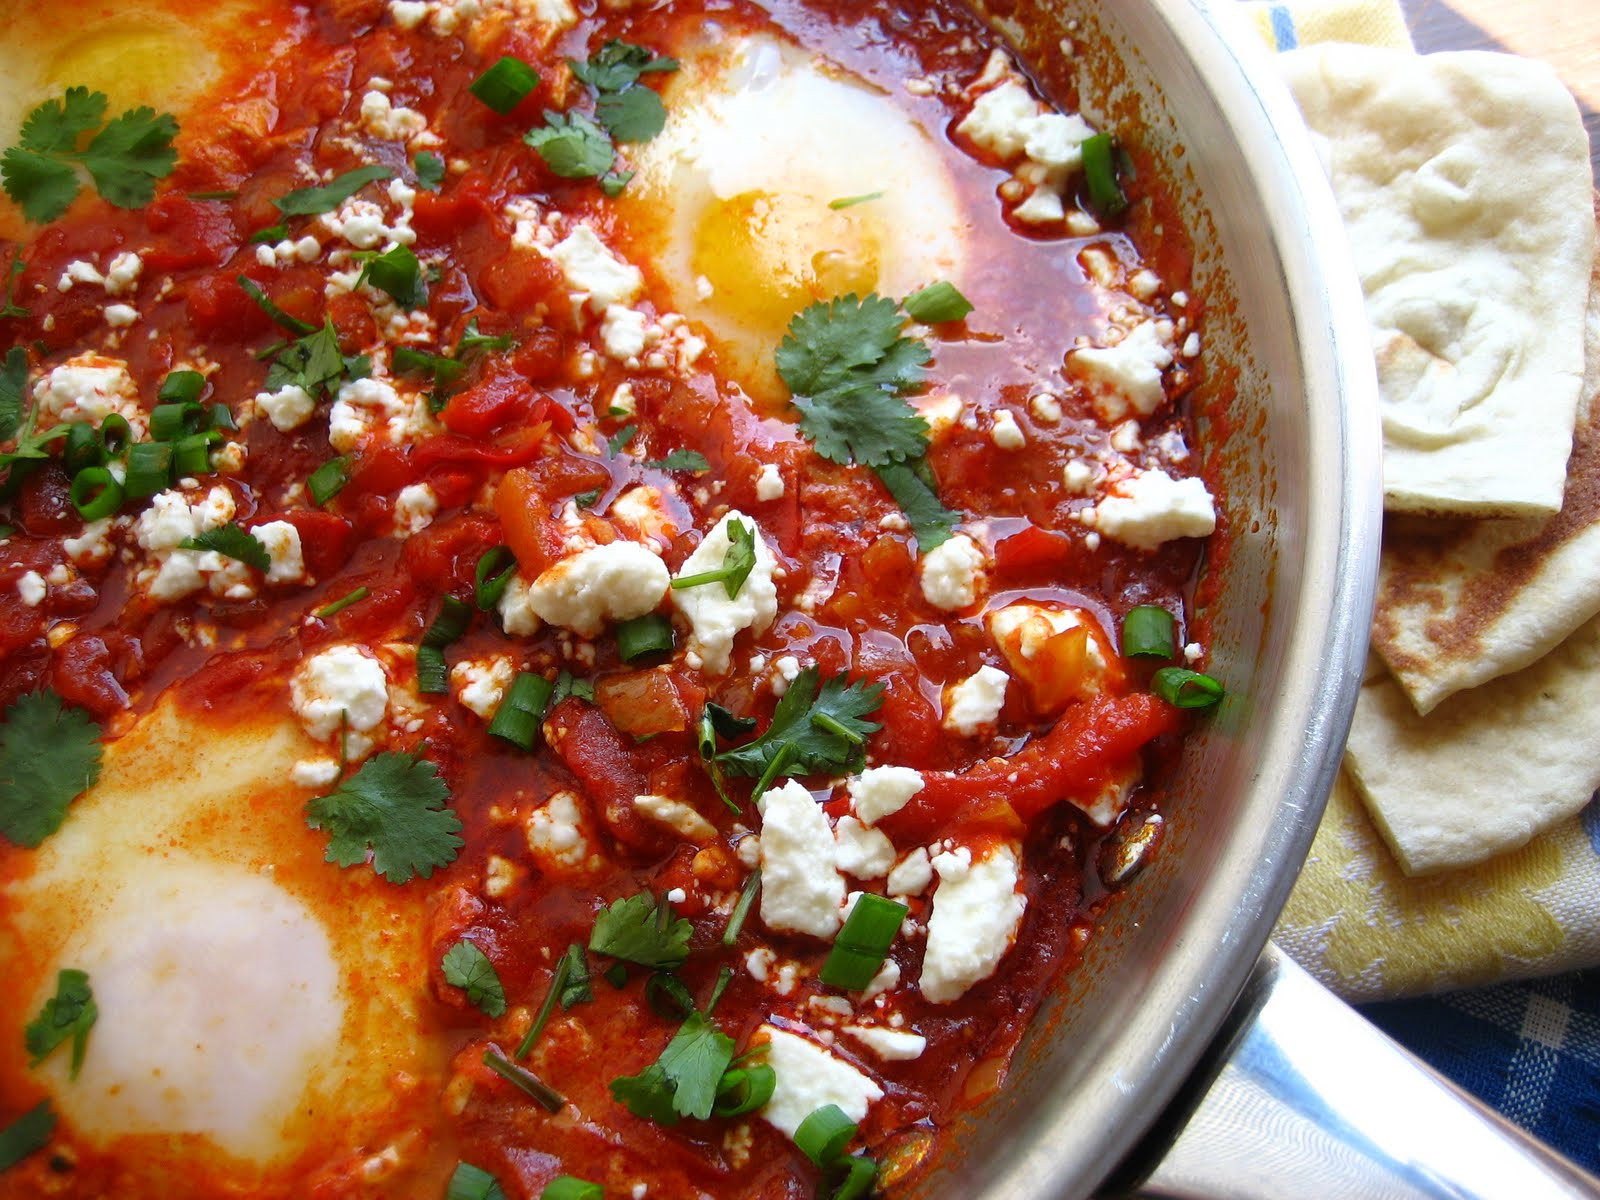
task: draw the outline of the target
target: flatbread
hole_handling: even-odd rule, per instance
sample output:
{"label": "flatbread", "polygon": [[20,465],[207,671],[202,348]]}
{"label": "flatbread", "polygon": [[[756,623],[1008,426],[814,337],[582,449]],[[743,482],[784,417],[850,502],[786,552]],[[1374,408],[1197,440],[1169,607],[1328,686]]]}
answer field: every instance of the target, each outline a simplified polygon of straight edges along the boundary
{"label": "flatbread", "polygon": [[1534,665],[1489,685],[1450,697],[1425,718],[1417,713],[1397,683],[1385,676],[1371,677],[1361,687],[1344,763],[1384,837],[1407,874],[1420,875],[1476,863],[1519,846],[1583,808],[1600,783],[1600,707],[1593,704],[1593,690],[1600,677],[1600,618],[1592,619]]}
{"label": "flatbread", "polygon": [[1328,44],[1280,55],[1279,62],[1322,151],[1339,200],[1367,301],[1383,399],[1385,503],[1389,511],[1480,516],[1546,516],[1559,510],[1583,370],[1581,328],[1595,235],[1587,208],[1591,185],[1586,134],[1574,102],[1548,66],[1512,56],[1479,52],[1428,55]]}
{"label": "flatbread", "polygon": [[1449,523],[1391,521],[1385,533],[1372,642],[1419,713],[1427,713],[1447,697],[1530,665],[1600,610],[1600,264],[1593,267],[1585,335],[1586,373],[1561,512],[1552,518]]}

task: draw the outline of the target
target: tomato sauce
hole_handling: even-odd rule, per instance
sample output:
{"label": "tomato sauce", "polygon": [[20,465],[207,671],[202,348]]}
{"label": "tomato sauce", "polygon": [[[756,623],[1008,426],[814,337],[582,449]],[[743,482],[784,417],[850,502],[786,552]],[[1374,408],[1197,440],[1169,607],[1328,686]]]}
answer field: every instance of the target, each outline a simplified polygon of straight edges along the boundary
{"label": "tomato sauce", "polygon": [[[593,691],[552,706],[531,753],[494,738],[459,693],[417,696],[413,653],[386,660],[391,684],[412,695],[411,719],[380,728],[383,751],[421,754],[447,784],[465,845],[450,865],[403,885],[427,895],[425,1032],[451,1048],[442,1085],[409,1101],[425,1136],[384,1194],[437,1196],[457,1160],[491,1172],[509,1197],[533,1197],[562,1173],[603,1183],[607,1195],[785,1197],[813,1194],[820,1173],[784,1134],[755,1115],[661,1125],[618,1103],[609,1085],[652,1064],[683,1018],[653,1002],[641,967],[613,987],[593,953],[593,1001],[556,1012],[524,1064],[568,1101],[552,1116],[484,1065],[486,1048],[511,1056],[569,944],[586,945],[602,906],[639,892],[671,896],[694,930],[680,980],[701,1004],[729,970],[714,1018],[743,1053],[762,1024],[802,1030],[880,1086],[851,1146],[879,1162],[879,1186],[892,1193],[934,1159],[941,1127],[999,1085],[1027,1019],[1083,951],[1107,898],[1095,852],[1120,813],[1143,802],[1135,784],[1095,818],[1081,810],[1171,753],[1184,718],[1148,689],[1155,663],[1120,658],[1120,619],[1137,604],[1183,614],[1203,542],[1181,537],[1147,549],[1100,535],[1083,517],[1103,491],[1062,485],[1071,461],[1142,463],[1185,475],[1183,395],[1199,377],[1191,356],[1168,360],[1161,408],[1138,419],[1120,449],[1068,352],[1104,342],[1117,314],[1182,315],[1183,246],[1135,246],[1115,221],[1080,236],[1019,223],[1001,202],[1008,173],[957,131],[995,40],[956,5],[783,0],[764,10],[740,0],[587,10],[554,37],[509,5],[446,33],[396,20],[398,6],[356,0],[311,11],[268,6],[292,50],[231,72],[214,104],[185,117],[179,165],[148,207],[126,211],[89,198],[5,254],[23,263],[15,293],[28,315],[6,319],[0,334],[28,354],[28,393],[52,369],[90,348],[122,362],[145,414],[170,370],[201,369],[205,405],[223,404],[240,427],[186,496],[224,488],[245,531],[283,521],[298,533],[305,567],[297,583],[155,597],[133,523],[148,502],[128,501],[100,559],[69,548],[86,534],[60,456],[11,472],[0,520],[15,528],[0,546],[0,707],[45,687],[94,716],[111,740],[171,696],[205,729],[266,710],[293,722],[290,677],[329,646],[416,646],[448,595],[473,606],[479,561],[501,546],[529,582],[586,546],[645,543],[674,575],[725,511],[750,514],[777,563],[775,619],[738,635],[725,673],[678,650],[624,663],[612,627],[592,637],[548,624],[519,636],[476,607],[447,664],[509,656],[517,671],[586,681]],[[621,259],[646,242],[590,180],[558,177],[520,135],[585,95],[566,66],[615,37],[665,53],[711,19],[725,30],[788,37],[878,89],[957,161],[972,318],[928,329],[928,393],[958,394],[960,414],[933,430],[926,459],[938,496],[984,553],[978,597],[949,609],[928,599],[918,538],[874,472],[818,456],[789,406],[756,402],[722,363],[722,345],[663,366],[608,356],[556,260],[516,233],[516,202],[593,227]],[[731,947],[721,937],[751,869],[739,842],[761,831],[750,777],[726,781],[739,815],[724,807],[696,743],[707,702],[766,727],[789,679],[784,662],[883,687],[864,761],[920,771],[924,788],[879,825],[896,849],[1016,845],[1026,909],[999,967],[942,1004],[917,989],[937,886],[906,897],[911,930],[888,951],[901,980],[875,1003],[819,982],[830,941],[766,925],[755,909]],[[259,255],[251,235],[284,219],[271,200],[373,162],[412,184],[410,248],[428,271],[425,320],[409,319],[364,291],[329,289],[331,236],[307,262]],[[431,385],[395,365],[397,346],[448,356],[470,334],[508,343],[463,357],[429,417],[397,438],[372,425],[344,452],[330,440],[330,394],[303,424],[281,429],[255,402],[283,331],[243,281],[312,329],[330,321],[343,353],[372,355],[377,376],[419,396]],[[559,792],[576,796],[592,857],[566,873],[530,859],[526,822]],[[1008,658],[988,617],[1023,603],[1094,624],[1099,637]],[[105,1161],[81,1145],[68,1160],[38,1155],[25,1178],[86,1196],[120,1178],[120,1194],[145,1195],[138,1162]],[[56,285],[75,261],[105,264],[124,250],[143,259],[135,325],[108,331],[103,287]],[[447,950],[466,939],[488,955],[512,1008],[491,1020],[439,968]],[[1003,706],[976,734],[950,728],[951,689],[985,668],[1009,673]],[[504,54],[535,66],[541,82],[504,116],[473,100],[467,86]],[[394,105],[424,114],[431,140],[393,141],[364,132],[357,114],[375,76]],[[842,1010],[927,1039],[917,1058],[882,1062],[840,1033]],[[283,1195],[364,1195],[356,1158],[300,1165]],[[694,810],[717,836],[692,839],[638,811],[644,795],[669,796]],[[854,811],[842,771],[804,776],[833,823]],[[306,481],[342,452],[349,482],[319,505]],[[1003,410],[1021,421],[1026,449],[1000,449],[994,418]],[[423,149],[445,164],[437,191],[414,186]],[[425,483],[433,500],[426,521],[412,521],[401,493]],[[1161,294],[1137,297],[1130,282],[1147,263],[1159,267]],[[648,318],[671,311],[644,261]],[[249,104],[271,109],[265,136],[242,125]],[[622,497],[651,487],[649,528]],[[5,873],[26,872],[25,851],[0,843]],[[196,1193],[231,1194],[224,1165]],[[703,468],[662,466],[689,451]],[[846,886],[883,893],[882,875]],[[317,227],[293,217],[287,240]],[[508,861],[520,882],[492,884]]]}

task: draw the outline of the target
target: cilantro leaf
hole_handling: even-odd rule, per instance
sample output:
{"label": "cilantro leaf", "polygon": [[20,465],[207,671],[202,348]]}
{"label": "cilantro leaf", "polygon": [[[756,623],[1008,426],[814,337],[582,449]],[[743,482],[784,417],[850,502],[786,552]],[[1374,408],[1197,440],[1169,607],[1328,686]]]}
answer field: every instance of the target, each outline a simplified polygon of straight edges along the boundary
{"label": "cilantro leaf", "polygon": [[71,802],[92,786],[99,776],[102,747],[98,740],[102,730],[79,708],[65,708],[55,692],[43,691],[22,696],[6,710],[4,724],[0,726],[0,834],[16,844],[33,848],[58,829]]}
{"label": "cilantro leaf", "polygon": [[81,86],[67,88],[63,100],[49,100],[35,108],[28,116],[21,127],[19,141],[23,149],[45,154],[65,154],[75,152],[82,135],[102,124],[109,101],[105,94]]}
{"label": "cilantro leaf", "polygon": [[31,222],[45,224],[55,220],[65,213],[80,189],[79,178],[69,164],[12,146],[0,160],[0,179],[7,195],[22,206],[25,217]]}
{"label": "cilantro leaf", "polygon": [[680,65],[677,60],[667,57],[657,57],[650,49],[616,39],[608,41],[584,63],[568,59],[573,75],[599,92],[619,92],[638,82],[640,75],[646,73],[676,71]]}
{"label": "cilantro leaf", "polygon": [[325,860],[345,868],[366,860],[370,849],[373,869],[393,883],[404,884],[416,874],[428,879],[434,869],[452,863],[464,842],[459,835],[462,825],[455,812],[446,805],[451,795],[432,763],[403,753],[383,752],[373,757],[329,795],[312,799],[304,808],[308,827],[330,831]]}
{"label": "cilantro leaf", "polygon": [[661,459],[644,461],[640,466],[664,470],[683,470],[702,472],[709,470],[710,464],[703,454],[689,450],[674,450]]}
{"label": "cilantro leaf", "polygon": [[251,566],[263,572],[270,571],[271,561],[266,546],[236,523],[230,522],[219,527],[185,539],[180,544],[180,548],[201,551],[213,551]]}
{"label": "cilantro leaf", "polygon": [[635,85],[618,92],[602,94],[596,103],[596,117],[616,141],[638,143],[649,141],[663,130],[666,120],[666,111],[659,95],[649,87]]}
{"label": "cilantro leaf", "polygon": [[755,538],[754,529],[738,519],[727,523],[726,531],[729,543],[720,568],[673,579],[670,586],[677,590],[718,582],[723,583],[729,600],[735,598],[756,564]]}
{"label": "cilantro leaf", "polygon": [[691,922],[674,916],[670,903],[663,897],[659,902],[647,891],[614,901],[597,915],[588,946],[591,951],[654,968],[673,968],[686,961],[692,928]]}
{"label": "cilantro leaf", "polygon": [[27,1025],[24,1031],[25,1046],[31,1057],[30,1068],[36,1067],[65,1040],[73,1039],[70,1078],[77,1079],[83,1061],[88,1035],[98,1016],[98,1010],[85,972],[73,969],[63,969],[58,972],[56,995],[46,1001],[39,1015]]}
{"label": "cilantro leaf", "polygon": [[463,938],[447,951],[442,961],[442,972],[448,984],[466,991],[469,1002],[490,1018],[497,1018],[503,1015],[507,1006],[504,988],[492,963],[479,947]]}
{"label": "cilantro leaf", "polygon": [[922,456],[927,446],[928,425],[924,419],[899,398],[884,391],[869,389],[842,389],[811,397],[795,397],[794,403],[801,412],[800,427],[820,455],[840,464],[855,462],[878,468]]}
{"label": "cilantro leaf", "polygon": [[330,396],[342,380],[363,378],[370,373],[370,362],[366,356],[346,356],[342,353],[336,332],[330,320],[326,320],[322,326],[287,344],[278,351],[265,381],[266,391],[276,391],[290,385],[298,386],[314,397],[319,391]]}
{"label": "cilantro leaf", "polygon": [[7,276],[4,298],[4,306],[0,308],[0,318],[27,318],[30,314],[30,309],[15,302],[15,286],[26,265],[18,252],[14,252]]}
{"label": "cilantro leaf", "polygon": [[822,771],[837,772],[857,769],[863,761],[866,736],[882,727],[865,719],[882,705],[883,684],[849,683],[843,674],[833,676],[819,686],[819,672],[815,666],[807,666],[797,675],[779,702],[767,730],[753,741],[718,754],[715,760],[729,774],[762,777],[782,754],[776,775],[796,775]]}
{"label": "cilantro leaf", "polygon": [[615,457],[633,438],[637,432],[637,424],[626,424],[608,439],[606,445],[608,457]]}
{"label": "cilantro leaf", "polygon": [[854,370],[875,366],[899,338],[905,319],[893,300],[872,294],[861,300],[853,293],[824,302],[813,302],[794,317],[777,352],[777,370],[794,395],[818,395],[852,382]]}
{"label": "cilantro leaf", "polygon": [[494,1176],[487,1171],[465,1162],[459,1162],[448,1182],[445,1200],[506,1200],[505,1193]]}
{"label": "cilantro leaf", "polygon": [[626,185],[635,175],[637,171],[631,170],[619,172],[613,170],[608,172],[600,178],[599,185],[603,194],[610,198],[615,198],[620,195]]}
{"label": "cilantro leaf", "polygon": [[571,943],[566,953],[568,968],[566,979],[560,992],[559,998],[563,1011],[577,1004],[592,1002],[593,997],[587,960],[582,946],[577,943]]}
{"label": "cilantro leaf", "polygon": [[704,1119],[711,1115],[719,1085],[732,1060],[735,1043],[701,1013],[690,1014],[658,1059],[638,1075],[617,1078],[609,1085],[614,1098],[628,1107],[634,1114],[667,1125],[674,1125],[681,1116]]}
{"label": "cilantro leaf", "polygon": [[101,196],[114,205],[125,208],[141,208],[154,198],[156,181],[171,174],[177,163],[177,153],[172,144],[178,132],[178,123],[171,114],[157,114],[153,108],[143,107],[115,116],[91,141],[81,157]]}
{"label": "cilantro leaf", "polygon": [[27,353],[22,347],[14,346],[8,350],[0,370],[0,441],[6,441],[13,437],[21,427],[28,369]]}
{"label": "cilantro leaf", "polygon": [[369,183],[390,178],[393,174],[392,168],[380,165],[368,165],[337,176],[326,184],[294,190],[272,202],[284,216],[316,215],[334,211],[344,202]]}
{"label": "cilantro leaf", "polygon": [[948,540],[961,519],[961,515],[943,506],[932,483],[925,459],[898,463],[888,463],[876,468],[878,475],[911,524],[919,554],[925,554]]}
{"label": "cilantro leaf", "polygon": [[439,155],[430,151],[421,151],[413,158],[413,166],[419,188],[437,193],[442,186],[446,167],[444,159]]}
{"label": "cilantro leaf", "polygon": [[583,114],[575,112],[566,114],[546,111],[546,126],[527,131],[523,140],[538,153],[552,172],[563,178],[598,178],[610,170],[615,160],[615,150],[606,132]]}
{"label": "cilantro leaf", "polygon": [[408,309],[426,308],[429,293],[420,262],[414,252],[407,246],[397,245],[388,251],[368,256],[357,285],[368,283],[385,292],[399,304]]}
{"label": "cilantro leaf", "polygon": [[489,335],[480,332],[477,317],[469,321],[458,342],[455,353],[459,359],[476,350],[506,351],[516,344],[511,334]]}
{"label": "cilantro leaf", "polygon": [[57,1118],[47,1098],[0,1130],[0,1171],[7,1170],[33,1153],[47,1145],[56,1123]]}

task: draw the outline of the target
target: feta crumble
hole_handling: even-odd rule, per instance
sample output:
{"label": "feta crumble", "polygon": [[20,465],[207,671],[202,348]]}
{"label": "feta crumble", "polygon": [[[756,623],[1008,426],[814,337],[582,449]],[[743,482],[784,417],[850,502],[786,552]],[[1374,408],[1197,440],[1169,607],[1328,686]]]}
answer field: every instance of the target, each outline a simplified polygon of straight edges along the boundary
{"label": "feta crumble", "polygon": [[308,734],[316,740],[328,740],[345,728],[357,733],[366,733],[379,725],[387,715],[389,699],[387,676],[381,663],[356,644],[335,644],[302,662],[291,678],[291,700],[293,710]]}
{"label": "feta crumble", "polygon": [[925,1000],[939,1004],[955,1001],[976,983],[992,975],[1012,943],[1026,907],[1026,897],[1018,893],[1019,867],[1018,848],[1002,843],[975,862],[967,848],[939,853],[931,862],[941,881],[933,894],[926,949],[919,984]]}
{"label": "feta crumble", "polygon": [[541,620],[589,638],[597,636],[607,622],[628,620],[655,611],[670,583],[670,574],[658,556],[636,542],[620,541],[585,549],[550,566],[533,582],[528,593],[528,604]]}
{"label": "feta crumble", "polygon": [[757,805],[762,817],[760,915],[772,930],[807,933],[820,938],[831,937],[841,925],[840,909],[847,894],[843,879],[835,868],[836,854],[835,841],[824,812],[804,786],[792,779],[764,794]]}
{"label": "feta crumble", "polygon": [[1165,400],[1161,371],[1172,365],[1173,357],[1168,344],[1171,334],[1171,322],[1148,320],[1132,328],[1116,345],[1108,347],[1088,347],[1072,351],[1067,358],[1070,369],[1094,388],[1093,400],[1098,414],[1109,424],[1123,420],[1131,413],[1149,417]]}
{"label": "feta crumble", "polygon": [[914,1032],[877,1026],[845,1025],[843,1031],[883,1061],[908,1061],[918,1059],[926,1048],[926,1037]]}
{"label": "feta crumble", "polygon": [[1153,550],[1167,541],[1185,537],[1204,537],[1215,531],[1216,519],[1213,501],[1202,480],[1193,477],[1176,479],[1159,470],[1138,472],[1113,484],[1109,494],[1102,497],[1093,509],[1095,527],[1103,534],[1138,549]]}
{"label": "feta crumble", "polygon": [[792,1139],[804,1119],[819,1108],[835,1104],[851,1121],[862,1122],[871,1104],[883,1096],[883,1090],[872,1079],[821,1046],[803,1037],[764,1023],[756,1033],[755,1042],[765,1038],[769,1045],[765,1060],[777,1077],[773,1093],[759,1115]]}
{"label": "feta crumble", "polygon": [[985,665],[967,679],[946,688],[943,727],[968,738],[995,727],[1004,703],[1009,677],[1006,673],[992,666]]}
{"label": "feta crumble", "polygon": [[453,665],[450,671],[450,682],[457,701],[485,721],[492,720],[516,674],[515,663],[509,655],[494,655],[486,658],[462,660]]}
{"label": "feta crumble", "polygon": [[848,781],[848,788],[856,815],[864,825],[870,826],[903,808],[926,785],[923,777],[914,769],[901,766],[870,767]]}
{"label": "feta crumble", "polygon": [[588,225],[580,223],[568,236],[547,253],[561,268],[577,305],[586,302],[595,313],[603,313],[613,305],[624,305],[635,299],[643,290],[643,275],[637,268],[614,256]]}
{"label": "feta crumble", "polygon": [[922,557],[920,567],[922,592],[928,603],[941,610],[956,611],[970,607],[976,602],[983,579],[984,554],[966,534],[957,533]]}
{"label": "feta crumble", "polygon": [[837,866],[840,871],[859,879],[882,879],[894,864],[895,850],[889,839],[881,831],[868,827],[854,816],[843,816],[837,823],[834,830]]}
{"label": "feta crumble", "polygon": [[684,839],[696,843],[708,843],[717,837],[716,828],[693,807],[679,800],[656,794],[638,795],[634,800],[635,809],[649,819],[670,829]]}
{"label": "feta crumble", "polygon": [[720,569],[732,543],[727,527],[737,520],[753,533],[755,565],[735,596],[730,598],[721,582],[672,590],[672,601],[691,625],[688,647],[688,661],[712,674],[724,674],[729,668],[733,642],[738,633],[748,628],[759,634],[771,625],[777,614],[777,594],[773,576],[778,564],[759,527],[752,519],[733,509],[720,519],[680,568],[678,579]]}

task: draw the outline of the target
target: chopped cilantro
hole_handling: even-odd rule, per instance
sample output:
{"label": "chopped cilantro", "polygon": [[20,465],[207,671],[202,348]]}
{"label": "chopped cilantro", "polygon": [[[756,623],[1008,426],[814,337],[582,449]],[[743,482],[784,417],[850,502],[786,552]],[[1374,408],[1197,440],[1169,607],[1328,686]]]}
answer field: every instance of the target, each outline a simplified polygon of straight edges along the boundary
{"label": "chopped cilantro", "polygon": [[330,397],[341,381],[364,378],[370,374],[371,366],[367,355],[347,356],[342,353],[336,331],[329,319],[324,324],[278,349],[265,381],[265,389],[274,392],[291,385],[298,386],[314,398],[319,392]]}
{"label": "chopped cilantro", "polygon": [[414,157],[413,166],[419,189],[435,192],[439,191],[443,182],[446,166],[444,159],[439,155],[430,151],[421,151]]}
{"label": "chopped cilantro", "polygon": [[656,1061],[639,1074],[614,1079],[609,1087],[614,1097],[636,1115],[667,1125],[675,1124],[680,1117],[710,1118],[720,1083],[733,1058],[734,1040],[721,1032],[704,1014],[692,1012]]}
{"label": "chopped cilantro", "polygon": [[636,84],[643,73],[676,71],[680,65],[676,59],[655,56],[649,49],[616,39],[608,41],[584,63],[568,59],[573,75],[599,92],[617,92]]}
{"label": "chopped cilantro", "polygon": [[688,954],[688,943],[693,930],[690,922],[675,916],[669,902],[663,897],[659,901],[647,891],[615,901],[598,913],[588,946],[591,951],[653,968],[673,968],[684,962]]}
{"label": "chopped cilantro", "polygon": [[419,874],[427,879],[435,868],[453,863],[463,842],[459,835],[462,825],[455,812],[446,805],[451,795],[432,763],[403,753],[380,752],[330,794],[309,801],[305,809],[307,824],[312,829],[328,829],[330,836],[324,859],[345,868],[367,860],[370,850],[373,869],[393,883],[402,884]]}
{"label": "chopped cilantro", "polygon": [[421,350],[414,347],[401,345],[394,347],[391,358],[391,364],[396,371],[409,374],[416,373],[429,375],[437,386],[447,387],[457,379],[466,369],[467,364],[458,359]]}
{"label": "chopped cilantro", "polygon": [[13,346],[8,351],[0,368],[0,441],[8,440],[16,434],[21,426],[25,400],[28,365],[26,350],[19,346]]}
{"label": "chopped cilantro", "polygon": [[573,500],[578,509],[587,509],[597,503],[602,493],[602,489],[597,488],[574,495]]}
{"label": "chopped cilantro", "polygon": [[754,529],[739,520],[731,520],[726,527],[729,544],[719,569],[674,578],[671,582],[672,589],[679,590],[716,582],[723,582],[728,598],[736,598],[756,563]]}
{"label": "chopped cilantro", "polygon": [[0,1130],[0,1171],[5,1171],[48,1144],[57,1119],[47,1098]]}
{"label": "chopped cilantro", "polygon": [[480,332],[477,317],[469,321],[458,342],[455,353],[457,358],[464,358],[469,354],[478,350],[504,351],[513,347],[515,343],[511,334],[487,335]]}
{"label": "chopped cilantro", "polygon": [[[22,207],[27,220],[45,224],[63,215],[82,187],[77,167],[85,168],[102,198],[122,208],[139,208],[153,200],[156,181],[172,174],[178,156],[172,144],[179,130],[175,117],[145,107],[129,110],[105,122],[108,100],[104,93],[75,86],[67,89],[62,99],[46,101],[31,112],[21,127],[19,144],[8,148],[0,162],[0,173],[6,193]],[[98,129],[80,151],[82,137]]]}
{"label": "chopped cilantro", "polygon": [[335,211],[344,202],[369,183],[390,178],[393,174],[392,168],[375,164],[358,168],[338,176],[326,184],[295,190],[273,201],[276,208],[285,216],[317,215]]}
{"label": "chopped cilantro", "polygon": [[445,1200],[506,1200],[505,1193],[493,1175],[471,1164],[459,1162],[448,1182]]}
{"label": "chopped cilantro", "polygon": [[92,786],[100,774],[100,728],[81,709],[64,707],[59,696],[48,690],[21,696],[6,710],[4,723],[0,725],[0,834],[17,845],[36,847],[60,826],[71,802]]}
{"label": "chopped cilantro", "polygon": [[608,457],[615,457],[633,438],[637,432],[637,425],[629,424],[624,426],[608,439],[606,445]]}
{"label": "chopped cilantro", "polygon": [[236,523],[230,522],[224,525],[183,540],[179,548],[203,551],[213,551],[251,566],[263,572],[270,571],[271,561],[266,546]]}
{"label": "chopped cilantro", "polygon": [[428,288],[419,260],[409,246],[397,245],[386,252],[368,255],[357,285],[370,284],[386,293],[403,307],[414,310],[426,307],[428,302]]}
{"label": "chopped cilantro", "polygon": [[316,330],[316,326],[292,316],[275,303],[258,284],[247,276],[240,274],[235,277],[242,290],[278,325],[296,336],[312,335]]}
{"label": "chopped cilantro", "polygon": [[19,253],[14,252],[7,276],[4,295],[4,307],[0,309],[0,319],[9,318],[26,318],[31,314],[29,309],[15,302],[15,283],[26,267]]}
{"label": "chopped cilantro", "polygon": [[613,170],[608,172],[600,178],[599,185],[603,194],[610,198],[617,197],[637,172],[631,170],[619,172]]}
{"label": "chopped cilantro", "polygon": [[596,103],[596,120],[619,142],[640,143],[650,140],[663,130],[666,120],[666,111],[659,95],[649,87],[636,84],[618,92],[602,94]]}
{"label": "chopped cilantro", "polygon": [[600,178],[610,170],[615,160],[615,150],[606,132],[591,119],[578,112],[564,114],[547,110],[545,126],[527,131],[523,140],[538,153],[552,172],[563,178]]}
{"label": "chopped cilantro", "polygon": [[590,984],[590,975],[586,956],[583,947],[577,943],[571,943],[566,953],[567,974],[559,995],[561,1007],[565,1010],[581,1003],[593,1002],[593,994]]}
{"label": "chopped cilantro", "polygon": [[507,1006],[504,988],[492,963],[479,947],[463,938],[447,951],[442,961],[442,973],[450,985],[464,990],[470,1003],[492,1019],[503,1015]]}
{"label": "chopped cilantro", "polygon": [[63,969],[58,972],[57,993],[46,1002],[38,1016],[26,1026],[24,1033],[25,1046],[30,1056],[30,1067],[36,1067],[61,1044],[70,1038],[73,1043],[69,1078],[76,1079],[81,1069],[89,1033],[98,1016],[98,1010],[85,972],[73,969]]}
{"label": "chopped cilantro", "polygon": [[886,463],[875,470],[911,524],[919,553],[925,554],[948,540],[961,519],[960,514],[944,507],[927,476],[929,472],[925,458],[901,463]]}
{"label": "chopped cilantro", "polygon": [[661,459],[644,461],[641,465],[645,467],[664,470],[683,470],[701,472],[709,470],[710,464],[703,454],[689,450],[674,450]]}
{"label": "chopped cilantro", "polygon": [[882,705],[883,684],[851,683],[840,673],[819,684],[818,668],[809,665],[797,675],[776,707],[769,728],[752,742],[717,754],[715,762],[729,774],[760,777],[765,784],[767,775],[796,775],[814,772],[846,773],[862,766],[866,736],[882,727],[865,719]]}

